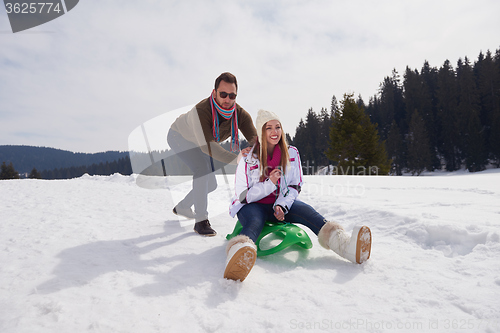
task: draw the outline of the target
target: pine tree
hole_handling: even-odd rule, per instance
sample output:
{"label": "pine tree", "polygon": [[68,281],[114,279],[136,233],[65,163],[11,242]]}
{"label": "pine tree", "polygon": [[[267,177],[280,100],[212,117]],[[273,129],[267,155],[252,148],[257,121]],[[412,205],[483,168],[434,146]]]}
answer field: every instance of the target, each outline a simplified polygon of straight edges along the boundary
{"label": "pine tree", "polygon": [[425,124],[423,120],[420,116],[417,110],[415,110],[411,118],[407,140],[408,144],[408,155],[407,168],[414,176],[415,172],[419,176],[431,164],[430,151],[427,135],[425,128]]}
{"label": "pine tree", "polygon": [[379,129],[380,129],[380,125],[382,121],[381,116],[380,107],[380,99],[375,95],[369,99],[369,102],[367,107],[365,111],[368,115],[369,116],[372,123],[375,123],[379,125]]}
{"label": "pine tree", "polygon": [[33,168],[28,177],[28,178],[33,179],[41,179],[42,177],[40,173],[36,168]]}
{"label": "pine tree", "polygon": [[389,174],[390,166],[384,144],[380,139],[377,130],[376,125],[372,124],[369,117],[365,114],[363,109],[360,109],[354,99],[352,94],[345,94],[340,108],[334,115],[330,132],[330,148],[326,155],[332,160],[338,162],[339,173],[350,174]]}
{"label": "pine tree", "polygon": [[467,123],[464,150],[465,148],[465,159],[466,169],[471,172],[475,172],[484,170],[487,162],[485,157],[484,150],[484,142],[483,137],[481,131],[482,126],[477,112],[470,112],[469,115],[469,119]]}
{"label": "pine tree", "polygon": [[389,131],[387,142],[387,149],[388,155],[392,162],[391,165],[391,174],[399,175],[403,175],[404,161],[404,151],[403,140],[401,136],[399,128],[394,120]]}
{"label": "pine tree", "polygon": [[483,137],[483,127],[481,123],[479,115],[480,111],[478,96],[473,70],[467,57],[463,62],[460,58],[457,64],[457,73],[458,93],[459,99],[457,111],[458,124],[458,128],[461,140],[460,145],[460,149],[462,152],[462,158],[465,159],[466,167],[469,171],[474,172],[484,170],[486,165],[485,141]]}
{"label": "pine tree", "polygon": [[493,84],[496,89],[496,91],[494,87],[492,98],[493,98],[493,109],[491,115],[491,125],[489,134],[485,132],[485,137],[487,140],[486,147],[492,162],[496,167],[500,167],[500,48],[496,52],[494,59],[494,71]]}
{"label": "pine tree", "polygon": [[[298,149],[301,154],[301,159],[304,159],[302,151],[306,151],[307,138],[306,127],[304,122],[301,118],[298,125],[296,128],[295,135],[292,141],[294,146]],[[303,170],[304,174],[308,174],[308,170]]]}
{"label": "pine tree", "polygon": [[425,61],[420,73],[422,84],[422,100],[420,114],[424,121],[429,141],[431,160],[431,169],[433,170],[441,168],[441,162],[436,152],[436,148],[438,145],[438,138],[439,136],[437,132],[438,127],[437,124],[437,107],[438,103],[437,100],[438,70],[434,67],[430,67],[429,63]]}
{"label": "pine tree", "polygon": [[459,150],[459,140],[460,142],[457,114],[456,115],[457,105],[457,92],[455,72],[447,59],[439,70],[438,77],[438,118],[440,126],[440,130],[439,149],[446,163],[446,170],[451,171],[458,170],[461,166],[461,154]]}
{"label": "pine tree", "polygon": [[316,114],[311,107],[308,111],[305,122],[301,119],[296,129],[296,134],[293,140],[293,143],[300,152],[302,162],[308,166],[312,166],[311,170],[308,168],[304,169],[304,174],[312,174],[314,170],[323,165],[328,164],[324,152],[327,148],[328,134],[323,134],[322,117],[326,116],[328,120],[329,116],[326,110],[322,109],[321,117]]}
{"label": "pine tree", "polygon": [[391,77],[386,77],[381,85],[379,92],[380,92],[380,103],[379,110],[380,116],[378,118],[377,122],[380,128],[382,138],[387,138],[388,131],[394,119],[402,131],[406,131],[405,112],[403,92],[403,88],[400,82],[400,77],[397,71],[394,69]]}
{"label": "pine tree", "polygon": [[310,163],[317,165],[319,164],[320,154],[317,148],[320,143],[319,137],[320,131],[320,124],[318,115],[310,108],[307,114],[306,119],[307,139],[308,137],[305,154],[301,157],[303,161],[310,161]]}
{"label": "pine tree", "polygon": [[496,115],[496,116],[493,121],[492,126],[493,130],[491,131],[489,141],[492,148],[491,151],[491,156],[493,164],[498,168],[500,168],[500,115]]}
{"label": "pine tree", "polygon": [[0,179],[6,180],[13,179],[19,179],[19,173],[15,170],[13,165],[11,161],[8,166],[6,163],[7,162],[3,162],[1,166],[0,177]]}
{"label": "pine tree", "polygon": [[[495,103],[498,96],[498,91],[500,88],[496,82],[495,77],[495,65],[490,51],[487,51],[486,56],[481,52],[479,55],[478,60],[475,64],[474,69],[479,98],[480,110],[480,119],[481,123],[484,127],[485,136],[489,137],[492,129],[491,124],[493,123],[496,106]],[[486,151],[490,152],[493,148],[486,141]]]}
{"label": "pine tree", "polygon": [[330,164],[328,159],[326,155],[326,151],[328,150],[329,146],[329,136],[331,124],[331,117],[329,113],[326,108],[322,108],[319,117],[319,128],[320,128],[319,132],[317,149],[318,151],[318,159],[317,166],[326,166]]}
{"label": "pine tree", "polygon": [[366,108],[364,101],[362,98],[361,94],[359,94],[358,97],[357,101],[356,99],[356,104],[357,104],[359,108],[365,110]]}
{"label": "pine tree", "polygon": [[404,76],[403,86],[404,90],[404,97],[407,119],[407,123],[409,124],[415,110],[422,110],[423,94],[423,88],[420,75],[417,70],[412,70],[407,66]]}
{"label": "pine tree", "polygon": [[331,118],[333,118],[333,116],[339,109],[338,102],[335,95],[332,96],[330,112]]}

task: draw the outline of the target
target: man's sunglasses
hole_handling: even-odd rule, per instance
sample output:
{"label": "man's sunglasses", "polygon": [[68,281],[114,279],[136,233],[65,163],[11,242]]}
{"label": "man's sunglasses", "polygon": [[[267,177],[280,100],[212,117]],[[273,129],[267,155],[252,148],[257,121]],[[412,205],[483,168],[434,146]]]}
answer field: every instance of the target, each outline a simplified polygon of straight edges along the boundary
{"label": "man's sunglasses", "polygon": [[224,99],[225,98],[229,96],[229,97],[231,100],[235,100],[237,96],[238,95],[234,93],[220,92],[219,93],[220,97]]}

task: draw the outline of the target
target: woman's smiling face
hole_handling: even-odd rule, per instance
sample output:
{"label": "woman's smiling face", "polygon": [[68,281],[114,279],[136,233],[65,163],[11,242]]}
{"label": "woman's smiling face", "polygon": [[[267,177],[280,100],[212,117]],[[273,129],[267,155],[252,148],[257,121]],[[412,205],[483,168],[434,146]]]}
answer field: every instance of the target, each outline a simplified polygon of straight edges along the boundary
{"label": "woman's smiling face", "polygon": [[265,128],[266,139],[268,146],[272,146],[273,147],[278,144],[282,136],[282,130],[280,122],[277,120],[271,120],[266,123]]}

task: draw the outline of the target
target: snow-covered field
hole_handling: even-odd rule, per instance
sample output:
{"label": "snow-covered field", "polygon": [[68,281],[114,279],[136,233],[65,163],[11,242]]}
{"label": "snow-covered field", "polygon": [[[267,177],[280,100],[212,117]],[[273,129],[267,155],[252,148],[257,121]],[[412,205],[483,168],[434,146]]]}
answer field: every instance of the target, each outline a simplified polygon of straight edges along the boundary
{"label": "snow-covered field", "polygon": [[328,219],[338,221],[350,231],[355,224],[367,224],[373,232],[372,258],[363,265],[352,264],[319,246],[315,235],[307,229],[314,246],[309,250],[294,247],[279,253],[258,259],[254,268],[243,283],[223,279],[226,234],[231,232],[235,222],[227,213],[228,189],[221,175],[217,191],[210,195],[211,223],[218,232],[217,237],[203,238],[192,231],[193,221],[178,219],[172,213],[172,203],[190,186],[188,181],[167,189],[150,190],[137,186],[134,176],[84,177],[62,181],[22,180],[0,181],[0,332],[315,332],[422,332],[500,332],[500,171],[492,170],[480,173],[440,173],[417,177],[308,176],[300,198],[312,205]]}

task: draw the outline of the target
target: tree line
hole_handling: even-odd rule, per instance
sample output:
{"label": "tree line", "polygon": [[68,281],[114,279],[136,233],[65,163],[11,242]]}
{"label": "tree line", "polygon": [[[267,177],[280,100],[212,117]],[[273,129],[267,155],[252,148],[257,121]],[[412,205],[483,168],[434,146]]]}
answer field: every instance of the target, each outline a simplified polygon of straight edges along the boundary
{"label": "tree line", "polygon": [[95,163],[89,166],[85,166],[62,168],[57,168],[50,170],[39,171],[35,168],[32,169],[30,173],[20,174],[14,167],[12,161],[8,164],[5,162],[2,163],[0,174],[0,180],[13,179],[20,179],[22,175],[23,178],[38,179],[68,179],[80,177],[85,174],[94,175],[111,175],[115,173],[119,173],[123,175],[128,175],[132,174],[132,169],[130,163],[130,158],[127,156],[112,162],[99,163]]}
{"label": "tree line", "polygon": [[101,163],[112,162],[129,155],[129,152],[110,151],[95,153],[78,153],[54,148],[16,145],[0,145],[0,161],[4,161],[8,163],[12,162],[16,169],[22,174],[29,173],[34,167],[38,170],[50,170],[58,168],[68,168],[74,166],[79,166],[83,165],[88,166]]}
{"label": "tree line", "polygon": [[387,150],[393,161],[392,166],[394,173],[401,174],[403,170],[410,169],[418,173],[425,169],[430,171],[443,168],[450,172],[464,167],[471,172],[484,170],[490,162],[496,167],[500,167],[500,50],[493,56],[489,50],[486,54],[480,53],[477,60],[473,63],[466,57],[458,60],[455,68],[447,59],[440,68],[432,67],[426,61],[421,70],[406,68],[402,83],[399,74],[395,71],[381,83],[379,94],[370,99],[367,111],[373,121],[379,124],[380,137],[387,142]]}
{"label": "tree line", "polygon": [[40,178],[45,179],[68,179],[80,177],[85,174],[94,175],[111,175],[117,173],[124,175],[132,175],[132,170],[129,157],[126,156],[115,161],[109,162],[102,162],[97,164],[95,163],[89,166],[85,166],[62,168],[58,168],[51,170],[45,170],[40,173]]}
{"label": "tree line", "polygon": [[[384,145],[390,164],[390,173],[400,175],[405,171],[417,175],[426,170],[430,171],[443,169],[453,171],[464,168],[472,172],[484,170],[489,163],[500,168],[500,49],[493,55],[489,50],[486,54],[480,53],[477,60],[472,63],[467,57],[458,60],[455,68],[447,59],[440,68],[431,67],[426,60],[421,70],[406,68],[402,80],[396,69],[381,82],[378,93],[370,99],[367,106],[359,95],[355,103],[365,113],[376,128],[380,143]],[[330,111],[324,108],[317,114],[311,109],[297,127],[295,137],[290,141],[300,150],[303,161],[316,165],[316,170],[321,166],[345,164],[346,161],[355,165],[362,156],[351,157],[346,160],[328,153],[340,140],[353,133],[356,126],[364,126],[365,119],[356,124],[351,124],[351,131],[332,133],[343,129],[331,127],[340,121],[344,111],[345,97],[340,106],[333,95]],[[360,152],[361,146],[358,135],[344,143],[346,149],[357,147]],[[351,94],[349,104],[352,109],[353,96]],[[352,119],[346,122],[356,121]]]}

